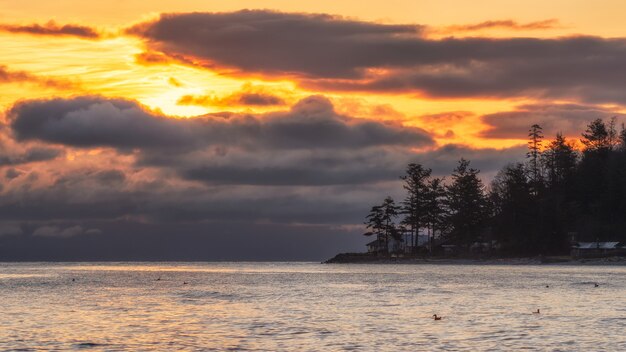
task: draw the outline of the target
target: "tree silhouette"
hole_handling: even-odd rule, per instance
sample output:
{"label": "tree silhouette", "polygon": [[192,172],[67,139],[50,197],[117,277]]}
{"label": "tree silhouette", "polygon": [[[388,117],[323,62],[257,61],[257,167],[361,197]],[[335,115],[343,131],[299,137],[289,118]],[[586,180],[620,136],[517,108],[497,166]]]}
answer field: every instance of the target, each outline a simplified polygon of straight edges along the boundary
{"label": "tree silhouette", "polygon": [[552,191],[556,191],[561,189],[572,180],[573,174],[574,176],[578,156],[573,146],[565,139],[561,133],[557,133],[554,141],[549,144],[542,156],[542,162],[546,171],[547,175],[548,188]]}
{"label": "tree silhouette", "polygon": [[527,157],[529,160],[529,167],[531,174],[533,190],[533,194],[536,195],[540,192],[542,182],[541,165],[540,161],[541,155],[542,142],[544,137],[542,127],[537,124],[531,125],[528,135],[529,136]]}
{"label": "tree silhouette", "polygon": [[490,196],[493,206],[493,223],[498,239],[503,245],[505,249],[511,250],[515,253],[532,251],[532,246],[536,239],[535,223],[536,208],[533,193],[532,181],[528,176],[528,172],[522,163],[516,163],[507,166],[499,172],[492,182]]}
{"label": "tree silhouette", "polygon": [[420,164],[412,163],[407,166],[406,174],[400,178],[404,181],[403,188],[407,191],[407,195],[402,204],[402,212],[405,216],[401,223],[409,228],[414,249],[417,245],[417,241],[420,227],[424,225],[427,214],[427,207],[428,183],[432,170],[424,167]]}
{"label": "tree silhouette", "polygon": [[389,251],[388,250],[390,237],[399,240],[400,240],[400,234],[396,227],[394,220],[398,217],[399,209],[392,197],[387,196],[384,200],[382,204],[371,208],[370,212],[366,217],[365,223],[367,228],[372,230],[371,234],[376,234],[378,242],[383,241],[385,244],[385,252]]}
{"label": "tree silhouette", "polygon": [[427,191],[425,195],[425,216],[424,221],[429,230],[429,251],[433,252],[432,246],[435,234],[438,229],[443,234],[447,228],[447,210],[445,207],[446,195],[447,195],[443,178],[432,178],[427,185]]}
{"label": "tree silhouette", "polygon": [[484,186],[482,182],[478,177],[479,171],[470,167],[470,162],[462,158],[451,176],[453,182],[447,186],[447,196],[446,201],[449,212],[449,224],[451,231],[448,237],[459,244],[468,245],[479,239],[482,226],[488,214],[487,201],[484,192]]}
{"label": "tree silhouette", "polygon": [[585,152],[600,152],[605,153],[612,149],[612,142],[611,131],[602,119],[594,119],[588,126],[584,133],[582,133],[582,137],[581,141],[585,146]]}
{"label": "tree silhouette", "polygon": [[626,130],[623,125],[620,132],[615,131],[616,119],[612,118],[608,123],[600,119],[592,120],[582,134],[582,153],[575,141],[566,139],[560,132],[544,147],[542,128],[535,124],[529,130],[527,162],[507,164],[491,182],[488,197],[477,169],[471,168],[469,160],[461,159],[452,174],[447,185],[443,178],[432,177],[432,170],[416,163],[409,164],[402,179],[407,194],[400,209],[389,196],[379,205],[373,207],[367,217],[366,225],[388,251],[390,238],[400,239],[405,228],[395,225],[398,214],[404,215],[399,226],[406,226],[412,235],[416,246],[418,230],[426,228],[431,246],[435,236],[443,237],[447,242],[468,249],[475,241],[497,240],[504,255],[568,254],[571,240],[610,240],[626,242]]}

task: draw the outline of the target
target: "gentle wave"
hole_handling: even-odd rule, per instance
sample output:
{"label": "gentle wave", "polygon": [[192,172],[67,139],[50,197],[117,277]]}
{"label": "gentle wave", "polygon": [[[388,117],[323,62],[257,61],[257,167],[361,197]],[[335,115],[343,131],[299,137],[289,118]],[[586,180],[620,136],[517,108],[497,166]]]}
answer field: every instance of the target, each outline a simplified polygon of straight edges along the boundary
{"label": "gentle wave", "polygon": [[[388,351],[442,350],[474,351],[479,350],[626,350],[626,319],[621,297],[626,296],[626,267],[586,267],[406,265],[328,265],[292,263],[106,263],[102,264],[3,264],[0,268],[0,325],[0,350],[81,350],[108,351],[219,350],[299,351],[312,350],[365,350]],[[432,314],[444,317],[439,321],[432,320]]]}

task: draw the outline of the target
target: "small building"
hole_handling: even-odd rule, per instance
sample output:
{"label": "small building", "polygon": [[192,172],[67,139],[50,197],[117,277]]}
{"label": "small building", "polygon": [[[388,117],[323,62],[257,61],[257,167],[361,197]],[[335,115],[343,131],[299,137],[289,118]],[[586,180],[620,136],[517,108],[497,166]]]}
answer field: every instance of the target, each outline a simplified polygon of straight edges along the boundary
{"label": "small building", "polygon": [[612,242],[575,242],[571,249],[571,256],[577,258],[592,258],[597,257],[620,256],[626,256],[626,248],[623,243],[614,241]]}
{"label": "small building", "polygon": [[384,250],[385,243],[384,242],[384,241],[378,239],[374,239],[376,240],[370,242],[366,244],[368,254],[369,253],[377,253],[382,250]]}
{"label": "small building", "polygon": [[389,238],[388,244],[385,243],[384,239],[376,239],[366,244],[367,249],[368,253],[394,253],[402,251],[403,245],[403,241],[400,239]]}

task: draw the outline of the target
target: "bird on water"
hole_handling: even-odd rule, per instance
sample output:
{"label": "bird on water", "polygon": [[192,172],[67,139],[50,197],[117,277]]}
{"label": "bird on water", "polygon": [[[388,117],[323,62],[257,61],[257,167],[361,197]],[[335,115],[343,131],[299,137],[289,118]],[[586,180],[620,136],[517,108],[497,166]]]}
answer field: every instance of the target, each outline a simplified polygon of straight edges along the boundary
{"label": "bird on water", "polygon": [[536,309],[538,310],[531,312],[534,314],[540,314],[540,309]]}
{"label": "bird on water", "polygon": [[437,321],[437,320],[441,320],[443,318],[436,315],[438,314],[434,314],[433,317],[433,319]]}

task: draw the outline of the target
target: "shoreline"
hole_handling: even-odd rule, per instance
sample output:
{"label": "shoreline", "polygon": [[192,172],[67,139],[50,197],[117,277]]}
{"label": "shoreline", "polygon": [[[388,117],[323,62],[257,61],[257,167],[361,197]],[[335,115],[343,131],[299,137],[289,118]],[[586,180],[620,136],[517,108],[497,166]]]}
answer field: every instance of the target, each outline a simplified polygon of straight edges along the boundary
{"label": "shoreline", "polygon": [[626,257],[577,258],[563,257],[514,257],[492,258],[456,258],[434,257],[382,257],[367,255],[360,253],[340,253],[334,257],[321,263],[324,264],[392,264],[415,265],[550,265],[593,266],[613,266],[626,265]]}

